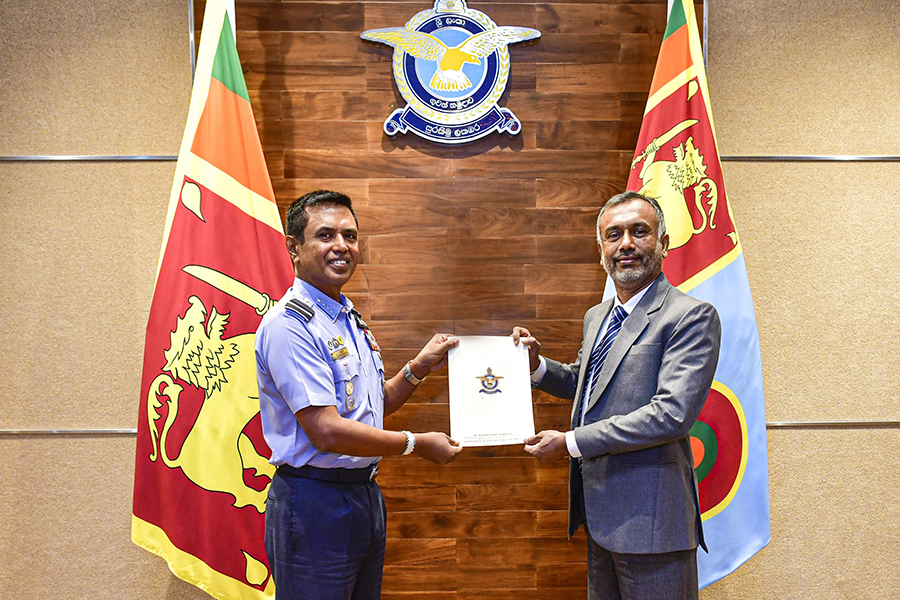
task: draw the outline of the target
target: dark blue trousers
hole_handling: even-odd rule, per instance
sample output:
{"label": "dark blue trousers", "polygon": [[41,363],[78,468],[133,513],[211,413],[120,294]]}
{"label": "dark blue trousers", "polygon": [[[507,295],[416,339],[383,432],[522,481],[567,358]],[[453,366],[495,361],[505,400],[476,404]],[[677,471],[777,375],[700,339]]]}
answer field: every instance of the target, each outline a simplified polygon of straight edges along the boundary
{"label": "dark blue trousers", "polygon": [[380,599],[386,535],[386,511],[382,495],[377,483],[335,483],[288,475],[277,470],[270,486],[267,499],[265,521],[265,545],[276,588],[276,600],[375,600]]}

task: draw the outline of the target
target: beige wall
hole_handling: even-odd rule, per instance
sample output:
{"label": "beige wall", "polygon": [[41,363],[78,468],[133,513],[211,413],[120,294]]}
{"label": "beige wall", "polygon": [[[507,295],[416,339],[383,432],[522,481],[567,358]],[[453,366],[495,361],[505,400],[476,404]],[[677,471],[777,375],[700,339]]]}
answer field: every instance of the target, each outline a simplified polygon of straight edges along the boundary
{"label": "beige wall", "polygon": [[[0,429],[128,429],[135,428],[143,342],[174,162],[0,162],[0,370]],[[0,155],[175,155],[180,143],[190,91],[190,63],[187,0],[139,0],[125,3],[102,0],[0,2]],[[203,592],[173,577],[163,562],[130,542],[134,435],[0,435],[0,597],[21,600],[60,598],[85,599],[209,598]]]}
{"label": "beige wall", "polygon": [[[895,240],[900,217],[897,189],[900,181],[900,162],[727,162],[723,165],[728,193],[742,238],[761,336],[768,421],[899,421],[900,364],[893,349],[900,330],[895,310],[900,249]],[[900,79],[900,5],[892,0],[852,2],[805,2],[709,0],[708,53],[710,91],[721,153],[726,156],[771,155],[900,155],[900,117],[895,98]],[[805,427],[768,430],[772,543],[733,575],[703,592],[703,598],[813,598],[826,599],[895,598],[900,591],[900,476],[896,467],[900,452],[900,429],[886,426],[851,426],[820,429]]]}
{"label": "beige wall", "polygon": [[[155,163],[0,163],[0,369],[0,429],[134,428],[143,338],[173,164]],[[746,254],[761,335],[769,421],[899,420],[900,374],[892,343],[900,332],[892,312],[900,253],[894,239],[900,216],[896,195],[900,163],[758,163],[727,161],[726,182]],[[722,155],[899,154],[900,114],[893,103],[900,80],[900,5],[891,0],[852,3],[709,0],[709,63],[712,100]],[[176,154],[182,131],[190,83],[185,0],[141,0],[131,3],[38,1],[0,4],[0,155],[87,154]],[[899,428],[857,427],[769,429],[772,543],[733,575],[703,592],[703,599],[816,598],[820,600],[895,597],[900,586]],[[0,434],[0,596],[24,600],[52,598],[187,599],[208,597],[170,574],[163,561],[132,545],[129,536],[134,437],[130,436]]]}

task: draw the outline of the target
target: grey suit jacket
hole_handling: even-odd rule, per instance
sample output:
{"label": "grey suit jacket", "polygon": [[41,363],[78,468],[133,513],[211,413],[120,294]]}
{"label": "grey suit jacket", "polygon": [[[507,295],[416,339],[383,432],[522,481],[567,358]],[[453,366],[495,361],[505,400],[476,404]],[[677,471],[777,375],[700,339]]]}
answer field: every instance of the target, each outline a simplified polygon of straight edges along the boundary
{"label": "grey suit jacket", "polygon": [[589,309],[585,315],[582,347],[574,364],[564,364],[545,358],[548,370],[537,388],[559,397],[574,399],[572,424],[583,461],[580,468],[577,460],[570,459],[569,537],[584,523],[593,540],[612,552],[642,554],[689,550],[704,545],[692,451],[688,435],[709,393],[718,360],[721,326],[715,307],[690,297],[674,288],[661,273],[626,320],[612,345],[587,408],[584,426],[576,428],[575,412],[587,375],[587,363],[601,325],[613,306],[612,299]]}

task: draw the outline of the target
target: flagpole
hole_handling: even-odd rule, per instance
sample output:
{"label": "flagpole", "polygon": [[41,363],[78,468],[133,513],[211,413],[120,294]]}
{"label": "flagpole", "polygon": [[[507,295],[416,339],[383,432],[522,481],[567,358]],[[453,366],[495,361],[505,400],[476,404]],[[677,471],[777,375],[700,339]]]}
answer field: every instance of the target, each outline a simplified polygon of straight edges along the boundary
{"label": "flagpole", "polygon": [[708,74],[708,3],[704,0],[703,3],[703,34],[702,49],[703,55],[704,69]]}
{"label": "flagpole", "polygon": [[187,0],[188,4],[189,36],[191,71],[191,80],[193,84],[196,67],[195,27],[195,21],[193,4],[193,0]]}

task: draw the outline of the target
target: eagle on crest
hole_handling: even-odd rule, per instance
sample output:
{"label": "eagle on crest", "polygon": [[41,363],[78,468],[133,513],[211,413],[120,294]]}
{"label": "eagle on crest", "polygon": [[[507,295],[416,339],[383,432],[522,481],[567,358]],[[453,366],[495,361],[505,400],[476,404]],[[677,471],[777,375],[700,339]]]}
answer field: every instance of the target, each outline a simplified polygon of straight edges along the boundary
{"label": "eagle on crest", "polygon": [[498,49],[507,45],[536,38],[542,34],[537,30],[522,27],[500,26],[471,36],[457,46],[449,47],[435,36],[403,27],[395,27],[369,30],[360,35],[364,39],[383,43],[402,50],[418,59],[436,61],[437,68],[430,82],[431,88],[441,91],[461,91],[474,86],[462,70],[465,63],[480,64],[480,59],[488,56]]}

